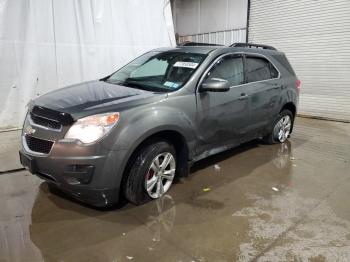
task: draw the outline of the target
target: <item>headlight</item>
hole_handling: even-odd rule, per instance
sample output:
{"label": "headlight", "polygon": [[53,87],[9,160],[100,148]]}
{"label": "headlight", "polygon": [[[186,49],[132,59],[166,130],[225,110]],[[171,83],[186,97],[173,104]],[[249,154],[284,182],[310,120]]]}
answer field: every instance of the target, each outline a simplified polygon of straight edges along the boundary
{"label": "headlight", "polygon": [[65,138],[72,139],[77,139],[84,143],[91,143],[96,141],[104,136],[109,133],[109,132],[117,123],[119,119],[119,113],[113,112],[115,113],[110,113],[94,115],[79,119],[78,121],[73,124],[73,125],[68,131]]}

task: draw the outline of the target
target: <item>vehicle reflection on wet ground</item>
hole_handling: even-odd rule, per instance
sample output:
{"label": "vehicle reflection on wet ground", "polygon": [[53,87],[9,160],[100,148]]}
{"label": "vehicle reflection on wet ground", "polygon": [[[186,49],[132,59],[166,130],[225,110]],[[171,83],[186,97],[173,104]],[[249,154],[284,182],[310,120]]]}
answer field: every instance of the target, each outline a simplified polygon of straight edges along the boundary
{"label": "vehicle reflection on wet ground", "polygon": [[283,261],[287,260],[344,261],[350,256],[350,207],[347,203],[350,186],[349,168],[350,150],[350,125],[306,119],[298,119],[293,137],[290,142],[279,145],[267,146],[255,141],[199,162],[192,168],[190,176],[182,179],[172,186],[168,194],[162,198],[142,206],[125,205],[106,211],[97,210],[78,203],[57,192],[49,190],[46,183],[25,171],[0,176],[0,261],[140,261]]}

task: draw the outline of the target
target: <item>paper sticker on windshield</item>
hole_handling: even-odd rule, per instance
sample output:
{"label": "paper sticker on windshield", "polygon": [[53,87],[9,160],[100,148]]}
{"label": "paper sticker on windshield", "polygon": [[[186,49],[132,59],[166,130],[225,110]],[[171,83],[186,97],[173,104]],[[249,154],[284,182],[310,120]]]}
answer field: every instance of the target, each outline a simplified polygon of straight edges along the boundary
{"label": "paper sticker on windshield", "polygon": [[179,61],[175,63],[174,66],[175,67],[182,67],[194,69],[198,66],[198,63],[192,62],[185,62]]}

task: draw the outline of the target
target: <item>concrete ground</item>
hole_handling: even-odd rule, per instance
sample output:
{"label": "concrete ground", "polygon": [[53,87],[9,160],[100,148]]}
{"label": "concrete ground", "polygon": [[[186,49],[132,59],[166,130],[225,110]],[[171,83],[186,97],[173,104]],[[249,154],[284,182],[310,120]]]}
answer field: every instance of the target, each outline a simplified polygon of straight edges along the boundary
{"label": "concrete ground", "polygon": [[[142,206],[127,205],[122,208],[103,212],[86,207],[49,191],[46,183],[25,171],[0,174],[0,261],[228,261],[350,261],[350,207],[349,203],[350,183],[350,125],[339,123],[299,118],[290,142],[280,145],[267,146],[253,142],[200,162],[193,169],[189,177],[174,185],[165,197]],[[1,160],[2,170],[18,167],[17,145],[18,133],[0,133]]]}
{"label": "concrete ground", "polygon": [[5,172],[9,170],[13,170],[15,169],[22,168],[18,160],[18,152],[20,145],[20,136],[21,132],[19,129],[18,131],[14,131],[0,132],[0,172]]}

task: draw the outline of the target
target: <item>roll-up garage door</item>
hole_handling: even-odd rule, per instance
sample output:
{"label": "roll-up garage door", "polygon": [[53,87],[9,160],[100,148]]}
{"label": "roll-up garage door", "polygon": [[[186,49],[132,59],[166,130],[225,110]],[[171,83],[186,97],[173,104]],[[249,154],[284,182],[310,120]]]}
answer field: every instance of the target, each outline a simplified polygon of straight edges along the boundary
{"label": "roll-up garage door", "polygon": [[271,45],[286,53],[298,76],[302,83],[299,110],[300,114],[346,121],[350,121],[350,0],[319,0],[315,1],[303,0],[298,1],[292,0],[250,0],[249,28],[248,39],[252,42]]}

